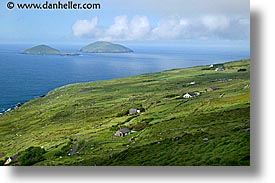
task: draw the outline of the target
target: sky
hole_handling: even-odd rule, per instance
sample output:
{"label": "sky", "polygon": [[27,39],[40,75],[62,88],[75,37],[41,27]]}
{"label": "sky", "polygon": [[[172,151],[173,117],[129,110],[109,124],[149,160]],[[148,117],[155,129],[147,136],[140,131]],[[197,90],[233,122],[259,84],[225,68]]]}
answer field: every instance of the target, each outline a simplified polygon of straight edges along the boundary
{"label": "sky", "polygon": [[[174,42],[178,44],[192,41],[197,42],[226,43],[231,44],[235,42],[244,45],[249,46],[250,29],[250,7],[249,0],[145,0],[74,0],[74,3],[101,3],[101,9],[97,10],[19,10],[15,8],[11,10],[7,9],[6,5],[9,0],[0,0],[0,43],[8,43],[47,44],[54,43],[77,44],[88,43],[99,40],[123,43],[159,43]],[[14,0],[13,3],[44,3],[46,0]],[[58,0],[47,0],[51,3],[57,2]],[[62,2],[68,2],[65,0],[60,0]]]}

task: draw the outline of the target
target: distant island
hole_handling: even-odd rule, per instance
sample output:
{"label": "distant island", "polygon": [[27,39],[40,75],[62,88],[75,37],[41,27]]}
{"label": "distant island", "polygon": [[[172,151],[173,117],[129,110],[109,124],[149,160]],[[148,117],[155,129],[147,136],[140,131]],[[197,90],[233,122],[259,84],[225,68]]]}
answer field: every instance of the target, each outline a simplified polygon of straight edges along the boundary
{"label": "distant island", "polygon": [[92,43],[80,49],[81,52],[92,53],[129,53],[134,51],[124,46],[118,44],[114,44],[109,42],[102,41],[98,41],[93,43]]}
{"label": "distant island", "polygon": [[46,45],[37,45],[39,46],[35,46],[31,48],[27,49],[22,52],[23,54],[40,55],[54,55],[71,56],[75,56],[80,54],[67,52],[62,52],[56,49]]}

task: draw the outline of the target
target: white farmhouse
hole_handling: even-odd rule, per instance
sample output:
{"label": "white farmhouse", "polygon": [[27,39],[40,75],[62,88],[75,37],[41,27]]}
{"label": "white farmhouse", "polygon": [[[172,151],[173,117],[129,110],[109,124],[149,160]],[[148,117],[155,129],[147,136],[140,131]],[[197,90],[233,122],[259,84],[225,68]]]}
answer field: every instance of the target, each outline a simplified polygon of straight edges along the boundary
{"label": "white farmhouse", "polygon": [[191,94],[187,93],[184,95],[183,94],[183,98],[192,98],[193,96]]}
{"label": "white farmhouse", "polygon": [[183,98],[191,98],[199,96],[201,94],[198,92],[194,92],[196,93],[185,93],[187,94],[183,95]]}

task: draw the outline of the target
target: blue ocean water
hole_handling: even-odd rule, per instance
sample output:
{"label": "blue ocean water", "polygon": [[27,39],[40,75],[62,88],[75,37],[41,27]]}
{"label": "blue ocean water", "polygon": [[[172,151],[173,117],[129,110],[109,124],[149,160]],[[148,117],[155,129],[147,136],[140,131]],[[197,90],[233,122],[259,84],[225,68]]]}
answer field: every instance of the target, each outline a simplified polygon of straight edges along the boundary
{"label": "blue ocean water", "polygon": [[[25,45],[0,45],[0,113],[18,103],[24,102],[36,97],[40,96],[55,88],[72,83],[94,81],[125,77],[146,73],[156,72],[166,70],[177,68],[182,68],[200,65],[204,65],[242,59],[251,57],[248,49],[238,49],[231,47],[168,47],[157,47],[131,46],[135,53],[113,54],[82,54],[78,56],[39,55],[30,55],[20,54],[20,52],[29,47]],[[56,47],[57,49],[69,51],[77,51],[79,47],[76,46]]]}

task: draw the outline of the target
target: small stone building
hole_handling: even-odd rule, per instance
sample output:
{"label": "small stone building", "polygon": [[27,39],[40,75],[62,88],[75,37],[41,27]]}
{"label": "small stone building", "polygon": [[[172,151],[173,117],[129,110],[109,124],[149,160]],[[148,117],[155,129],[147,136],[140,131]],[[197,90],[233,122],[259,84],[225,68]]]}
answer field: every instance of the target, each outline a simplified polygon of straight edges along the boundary
{"label": "small stone building", "polygon": [[129,135],[131,132],[129,128],[122,128],[117,131],[116,132],[114,135],[114,136],[119,137],[123,137]]}
{"label": "small stone building", "polygon": [[131,115],[134,114],[142,112],[141,111],[137,109],[133,108],[129,110],[129,114]]}

